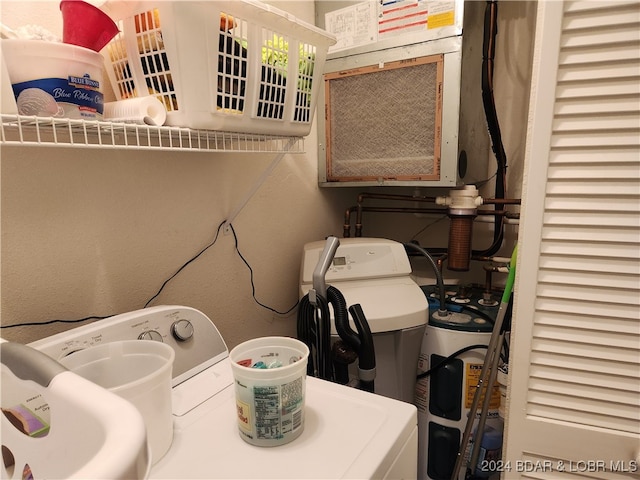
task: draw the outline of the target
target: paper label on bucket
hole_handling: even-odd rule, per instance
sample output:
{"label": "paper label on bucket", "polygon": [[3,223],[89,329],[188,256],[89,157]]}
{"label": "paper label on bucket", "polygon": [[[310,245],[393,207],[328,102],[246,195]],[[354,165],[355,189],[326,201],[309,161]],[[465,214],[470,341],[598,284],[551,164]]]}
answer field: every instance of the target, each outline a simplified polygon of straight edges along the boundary
{"label": "paper label on bucket", "polygon": [[237,407],[237,411],[238,423],[241,429],[245,431],[250,432],[252,427],[251,426],[251,409],[250,405],[237,399],[236,403]]}
{"label": "paper label on bucket", "polygon": [[302,377],[287,384],[278,386],[254,387],[254,396],[256,431],[257,439],[278,439],[300,427],[302,414]]}
{"label": "paper label on bucket", "polygon": [[45,78],[12,84],[19,115],[61,117],[79,119],[101,120],[103,113],[103,94],[100,90],[100,82],[91,78],[89,74],[81,76],[69,76],[65,79],[61,78]]}
{"label": "paper label on bucket", "polygon": [[253,386],[253,408],[247,403],[237,400],[237,409],[238,421],[242,434],[251,437],[252,422],[255,426],[255,437],[259,440],[271,440],[282,439],[286,435],[296,431],[303,426],[303,412],[304,400],[303,395],[304,379],[300,377],[288,383],[280,385]]}

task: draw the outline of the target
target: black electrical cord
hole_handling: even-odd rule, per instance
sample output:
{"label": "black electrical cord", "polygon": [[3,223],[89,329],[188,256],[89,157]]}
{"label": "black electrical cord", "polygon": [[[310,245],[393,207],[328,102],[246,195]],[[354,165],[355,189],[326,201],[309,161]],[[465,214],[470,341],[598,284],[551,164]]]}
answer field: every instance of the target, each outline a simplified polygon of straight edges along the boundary
{"label": "black electrical cord", "polygon": [[90,316],[79,319],[66,320],[60,319],[51,320],[40,322],[27,322],[15,324],[4,325],[0,325],[0,329],[9,328],[30,326],[38,326],[47,325],[55,323],[80,323],[92,319],[99,320],[108,318],[114,315],[108,315],[106,316]]}
{"label": "black electrical cord", "polygon": [[446,292],[442,275],[435,261],[428,251],[413,242],[403,243],[405,250],[412,250],[418,253],[426,258],[431,266],[435,276],[441,300],[439,310],[442,312],[446,312],[445,300],[446,298]]}
{"label": "black electrical cord", "polygon": [[215,236],[212,242],[205,247],[198,253],[179,268],[175,273],[165,280],[156,294],[151,297],[146,303],[143,308],[147,308],[154,299],[158,297],[168,283],[174,278],[191,263],[194,261],[217,242],[219,235],[220,231],[225,223],[225,220],[218,225]]}
{"label": "black electrical cord", "polygon": [[[218,225],[214,239],[179,268],[168,278],[163,283],[159,289],[145,304],[143,308],[147,308],[151,302],[159,296],[169,282],[174,278],[190,264],[196,260],[217,242],[220,231],[226,222],[226,219]],[[257,299],[255,286],[253,269],[238,248],[238,238],[232,224],[229,225],[234,237],[235,249],[238,255],[250,271],[250,279],[252,290],[252,295],[255,302],[262,307],[280,315],[286,315],[292,311],[297,307],[299,302],[296,302],[292,307],[285,311],[281,312],[269,306],[264,304]],[[80,323],[91,319],[100,320],[108,318],[117,314],[112,314],[103,316],[93,315],[78,319],[58,319],[39,322],[27,322],[15,324],[4,325],[0,325],[0,329],[30,326],[39,326],[57,323]]]}
{"label": "black electrical cord", "polygon": [[[165,280],[159,289],[145,304],[143,308],[147,308],[152,301],[159,296],[169,282],[174,278],[191,263],[203,254],[207,250],[215,244],[219,236],[220,231],[225,222],[225,220],[218,225],[215,236],[212,242],[211,242],[185,263],[173,274]],[[63,320],[59,319],[42,322],[32,322],[0,326],[0,328],[9,328],[23,326],[34,326],[51,324],[56,323],[79,323],[91,319],[99,320],[108,318],[116,314],[104,316],[89,316],[81,319],[67,320]]]}
{"label": "black electrical cord", "polygon": [[421,379],[429,376],[433,373],[446,365],[455,359],[460,355],[468,351],[478,349],[487,349],[489,345],[476,344],[478,345],[470,345],[459,350],[453,353],[437,364],[428,370],[417,375],[416,379]]}
{"label": "black electrical cord", "polygon": [[[252,297],[258,305],[275,313],[281,315],[286,315],[292,311],[298,306],[298,301],[286,311],[282,312],[259,301],[256,296],[256,289],[254,281],[254,273],[252,268],[242,253],[240,252],[238,244],[238,237],[232,224],[228,224],[234,238],[234,246],[237,254],[248,269],[250,273],[250,281],[252,292]],[[218,225],[214,239],[198,253],[184,264],[171,276],[164,282],[156,294],[148,300],[144,307],[145,308],[161,293],[167,284],[185,268],[199,257],[216,243],[219,237],[220,231],[227,221],[225,220]]]}
{"label": "black electrical cord", "polygon": [[299,302],[297,301],[292,307],[287,310],[282,312],[263,303],[258,300],[256,296],[256,290],[254,280],[254,273],[252,268],[240,251],[238,245],[238,238],[232,224],[228,224],[234,237],[235,245],[235,249],[238,255],[249,270],[250,274],[250,280],[252,291],[252,296],[255,302],[260,306],[277,314],[282,315],[286,315],[292,311],[298,306]]}
{"label": "black electrical cord", "polygon": [[[460,355],[468,351],[476,349],[487,349],[488,345],[481,345],[470,345],[459,350],[450,355],[427,371],[417,375],[417,380],[431,375],[435,371],[449,363]],[[455,304],[476,314],[494,324],[495,322],[490,316],[469,306]],[[504,362],[507,362],[509,357],[509,346],[506,338],[505,338],[501,347],[501,357]],[[505,314],[505,321],[510,324],[513,304],[513,295],[510,299],[507,311]],[[511,327],[503,325],[503,331],[509,331]]]}

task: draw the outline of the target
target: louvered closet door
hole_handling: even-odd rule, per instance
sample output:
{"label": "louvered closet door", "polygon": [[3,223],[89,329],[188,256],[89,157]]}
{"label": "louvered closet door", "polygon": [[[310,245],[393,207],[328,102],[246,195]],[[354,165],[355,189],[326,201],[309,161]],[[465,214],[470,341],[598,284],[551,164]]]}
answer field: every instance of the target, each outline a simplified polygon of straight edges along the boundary
{"label": "louvered closet door", "polygon": [[572,2],[540,1],[538,14],[521,222],[515,304],[503,478],[572,479],[581,478],[598,479],[640,478],[640,219],[640,3],[609,1]]}

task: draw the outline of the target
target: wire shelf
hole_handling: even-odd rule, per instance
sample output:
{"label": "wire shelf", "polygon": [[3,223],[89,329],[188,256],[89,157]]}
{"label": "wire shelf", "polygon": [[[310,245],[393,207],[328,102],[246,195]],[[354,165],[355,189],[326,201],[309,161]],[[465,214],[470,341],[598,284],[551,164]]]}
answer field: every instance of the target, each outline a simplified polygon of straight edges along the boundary
{"label": "wire shelf", "polygon": [[49,146],[156,150],[262,153],[304,153],[304,137],[295,137],[213,131],[209,130],[195,130],[187,128],[93,121],[58,118],[12,115],[1,114],[0,119],[0,145]]}

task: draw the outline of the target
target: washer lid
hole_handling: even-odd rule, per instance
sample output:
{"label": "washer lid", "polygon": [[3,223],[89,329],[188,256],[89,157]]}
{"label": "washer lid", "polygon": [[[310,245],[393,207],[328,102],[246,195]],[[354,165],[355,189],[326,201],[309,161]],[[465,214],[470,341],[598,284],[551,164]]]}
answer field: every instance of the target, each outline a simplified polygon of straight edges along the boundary
{"label": "washer lid", "polygon": [[184,416],[175,419],[174,438],[171,449],[152,469],[149,479],[294,479],[383,478],[402,449],[417,429],[417,413],[414,405],[307,376],[306,387],[305,427],[302,435],[290,443],[270,448],[252,446],[242,440],[238,432],[233,384]]}

